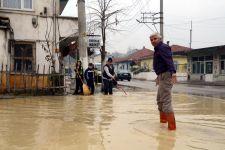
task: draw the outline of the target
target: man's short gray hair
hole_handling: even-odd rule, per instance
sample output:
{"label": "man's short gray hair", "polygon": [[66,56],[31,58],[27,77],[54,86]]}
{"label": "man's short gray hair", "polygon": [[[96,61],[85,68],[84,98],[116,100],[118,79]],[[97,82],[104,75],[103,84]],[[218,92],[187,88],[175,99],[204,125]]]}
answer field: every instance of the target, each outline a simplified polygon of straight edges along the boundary
{"label": "man's short gray hair", "polygon": [[162,36],[158,33],[156,32],[152,34],[151,33],[150,38],[152,37],[156,37],[155,36],[161,39],[162,39]]}

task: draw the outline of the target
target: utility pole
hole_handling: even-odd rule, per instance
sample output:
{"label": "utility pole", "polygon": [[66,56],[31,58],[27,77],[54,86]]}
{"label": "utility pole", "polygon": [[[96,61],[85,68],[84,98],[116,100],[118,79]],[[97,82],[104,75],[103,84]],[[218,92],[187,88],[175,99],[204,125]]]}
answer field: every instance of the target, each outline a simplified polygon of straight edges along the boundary
{"label": "utility pole", "polygon": [[87,46],[86,31],[86,21],[85,4],[85,0],[77,0],[78,8],[78,22],[79,38],[79,58],[82,62],[83,64],[83,68],[87,68],[88,64]]}
{"label": "utility pole", "polygon": [[56,0],[54,0],[53,3],[53,37],[52,52],[52,65],[53,69],[52,67],[52,72],[55,72],[56,70],[55,66],[56,68],[56,51],[57,47],[56,40]]}
{"label": "utility pole", "polygon": [[[152,32],[158,32],[158,31],[155,25],[158,24],[160,24],[160,35],[162,36],[162,40],[164,39],[164,35],[163,26],[164,22],[163,21],[163,0],[160,0],[160,12],[155,13],[151,12],[146,12],[142,13],[141,12],[142,16],[140,20],[137,19],[137,22],[145,24]],[[155,30],[154,30],[147,24],[152,24],[154,26]],[[160,21],[155,21],[158,20]]]}
{"label": "utility pole", "polygon": [[163,26],[164,22],[163,21],[163,0],[160,0],[160,34],[162,37],[162,42],[164,38],[164,33]]}
{"label": "utility pole", "polygon": [[192,22],[191,20],[191,24],[190,35],[190,50],[192,47]]}

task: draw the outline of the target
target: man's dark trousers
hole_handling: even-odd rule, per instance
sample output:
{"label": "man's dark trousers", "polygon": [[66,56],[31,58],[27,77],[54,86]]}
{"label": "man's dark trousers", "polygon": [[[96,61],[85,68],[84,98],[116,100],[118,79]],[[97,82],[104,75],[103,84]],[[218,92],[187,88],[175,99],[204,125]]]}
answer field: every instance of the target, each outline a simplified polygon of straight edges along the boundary
{"label": "man's dark trousers", "polygon": [[103,79],[104,85],[104,94],[106,95],[110,94],[111,96],[113,94],[112,89],[113,87],[112,80],[108,79]]}

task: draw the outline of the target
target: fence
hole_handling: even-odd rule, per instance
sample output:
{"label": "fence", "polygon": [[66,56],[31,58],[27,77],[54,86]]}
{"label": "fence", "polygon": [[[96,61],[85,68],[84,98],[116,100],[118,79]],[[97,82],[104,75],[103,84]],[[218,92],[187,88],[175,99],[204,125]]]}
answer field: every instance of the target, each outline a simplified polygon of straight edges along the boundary
{"label": "fence", "polygon": [[[28,72],[27,71],[26,69],[18,71],[17,70],[17,66],[16,69],[12,71],[8,65],[1,64],[0,73],[0,94],[6,94],[11,93],[15,95],[19,94],[40,95],[48,95],[53,94],[64,93],[65,86],[64,85],[64,76],[63,74],[55,73],[51,73],[51,69],[49,65],[48,68],[44,65],[43,64],[43,69],[41,72],[39,69],[39,65],[37,65],[37,67],[36,71],[32,71]],[[39,73],[42,72],[42,74]]]}

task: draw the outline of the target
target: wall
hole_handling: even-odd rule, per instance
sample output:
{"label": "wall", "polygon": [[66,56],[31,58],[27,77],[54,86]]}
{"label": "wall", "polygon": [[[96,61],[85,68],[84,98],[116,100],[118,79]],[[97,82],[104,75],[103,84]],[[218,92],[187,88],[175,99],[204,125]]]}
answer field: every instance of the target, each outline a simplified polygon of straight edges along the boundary
{"label": "wall", "polygon": [[157,77],[155,73],[156,72],[141,72],[141,73],[134,75],[133,76],[134,79],[147,80],[151,80],[152,81],[156,79]]}
{"label": "wall", "polygon": [[[9,35],[4,30],[0,30],[0,67],[2,67],[2,63],[5,64],[7,64],[9,59],[8,50],[7,42],[6,39]],[[5,68],[4,69],[5,71]]]}
{"label": "wall", "polygon": [[[157,74],[156,76],[155,72],[141,72],[141,73],[134,75],[133,76],[134,79],[147,80],[153,81],[157,78]],[[187,74],[185,73],[177,73],[177,80],[178,82],[183,81],[187,81]]]}
{"label": "wall", "polygon": [[145,64],[147,68],[153,70],[153,58],[149,58],[147,59],[141,60],[141,67],[144,68],[145,66]]}
{"label": "wall", "polygon": [[187,73],[187,70],[185,66],[187,65],[187,56],[180,56],[174,55],[173,58],[174,63],[176,61],[178,64],[177,73]]}
{"label": "wall", "polygon": [[[184,66],[187,65],[187,56],[183,56],[175,55],[173,56],[173,60],[177,62],[178,64],[178,69],[177,73],[186,73],[187,71],[186,67]],[[146,63],[147,67],[147,68],[153,70],[153,58],[149,58],[147,59],[141,60],[141,66],[143,69]]]}

